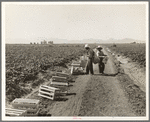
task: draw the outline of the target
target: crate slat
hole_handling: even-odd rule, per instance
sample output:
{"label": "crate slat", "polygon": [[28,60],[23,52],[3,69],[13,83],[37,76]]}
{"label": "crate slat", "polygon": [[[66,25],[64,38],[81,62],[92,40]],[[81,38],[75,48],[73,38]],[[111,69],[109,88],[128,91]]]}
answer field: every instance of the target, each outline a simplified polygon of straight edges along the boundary
{"label": "crate slat", "polygon": [[52,80],[63,82],[68,82],[67,78],[65,77],[56,76],[52,76]]}
{"label": "crate slat", "polygon": [[14,107],[14,108],[22,110],[27,110],[27,112],[37,112],[39,108],[40,107],[38,107],[34,109],[27,108],[17,107],[18,106]]}
{"label": "crate slat", "polygon": [[39,92],[41,91],[46,92],[50,94],[50,93],[54,93],[56,92],[48,89],[46,89],[41,88],[40,87]]}
{"label": "crate slat", "polygon": [[68,83],[68,81],[64,80],[60,80],[56,79],[58,80],[52,79],[53,82],[57,82]]}
{"label": "crate slat", "polygon": [[4,115],[9,116],[21,116],[22,114],[11,113],[9,112]]}
{"label": "crate slat", "polygon": [[65,77],[56,76],[52,76],[52,78],[61,79],[67,80],[67,78]]}
{"label": "crate slat", "polygon": [[39,100],[33,99],[27,99],[17,98],[13,101],[16,102],[25,104],[29,104],[27,103],[32,104],[38,104],[39,102]]}
{"label": "crate slat", "polygon": [[38,92],[42,95],[44,95],[50,97],[54,97],[55,94],[48,94],[44,92]]}
{"label": "crate slat", "polygon": [[71,64],[71,66],[78,67],[80,67],[80,64]]}
{"label": "crate slat", "polygon": [[44,87],[40,87],[40,91],[41,90],[51,93],[56,93],[54,92],[61,90],[57,88],[57,90],[45,88]]}
{"label": "crate slat", "polygon": [[6,113],[18,114],[22,114],[22,112],[14,111],[6,111]]}
{"label": "crate slat", "polygon": [[56,85],[65,86],[69,86],[69,84],[68,83],[58,82],[52,81],[51,84]]}
{"label": "crate slat", "polygon": [[6,108],[5,111],[5,115],[8,116],[22,116],[26,114],[27,110],[22,110],[16,109]]}
{"label": "crate slat", "polygon": [[56,76],[64,77],[68,78],[69,76],[69,74],[65,73],[56,72]]}
{"label": "crate slat", "polygon": [[45,88],[51,90],[60,90],[57,88],[44,85],[41,85],[40,88]]}
{"label": "crate slat", "polygon": [[5,108],[6,111],[13,111],[24,112],[26,110],[15,109],[9,108]]}
{"label": "crate slat", "polygon": [[52,97],[48,97],[50,96],[43,95],[40,93],[37,95],[45,98],[47,98],[53,100],[54,100],[54,96]]}
{"label": "crate slat", "polygon": [[56,94],[54,93],[45,92],[40,90],[39,90],[39,93],[41,93],[53,96]]}

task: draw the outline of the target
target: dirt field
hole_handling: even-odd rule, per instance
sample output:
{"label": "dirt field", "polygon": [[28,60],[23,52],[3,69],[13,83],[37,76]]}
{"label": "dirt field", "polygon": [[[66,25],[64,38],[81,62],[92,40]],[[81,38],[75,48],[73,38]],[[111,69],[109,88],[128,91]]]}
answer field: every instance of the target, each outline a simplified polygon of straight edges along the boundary
{"label": "dirt field", "polygon": [[[131,116],[129,117],[136,116],[145,116],[146,114],[146,102],[145,91],[142,91],[139,83],[139,86],[136,84],[134,82],[128,75],[122,72],[118,72],[118,69],[114,62],[114,59],[111,54],[107,52],[104,49],[104,53],[109,56],[109,59],[106,65],[105,70],[105,75],[100,75],[98,72],[98,65],[94,65],[94,75],[80,75],[74,76],[75,82],[71,82],[69,87],[66,87],[66,90],[68,90],[68,94],[66,94],[62,95],[60,99],[57,99],[54,101],[39,97],[38,94],[38,88],[37,88],[30,94],[25,97],[26,98],[31,98],[38,99],[41,101],[40,106],[41,106],[41,110],[39,116],[94,116],[110,116],[108,117],[117,116],[127,116],[125,117]],[[44,84],[48,85],[49,84],[49,80],[47,80]]]}

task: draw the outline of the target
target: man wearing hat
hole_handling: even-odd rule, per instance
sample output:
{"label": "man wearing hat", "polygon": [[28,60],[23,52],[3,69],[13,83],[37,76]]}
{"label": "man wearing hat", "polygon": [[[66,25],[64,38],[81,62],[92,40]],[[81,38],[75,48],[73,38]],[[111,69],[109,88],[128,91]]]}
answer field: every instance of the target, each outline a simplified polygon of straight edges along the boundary
{"label": "man wearing hat", "polygon": [[104,55],[104,53],[102,51],[103,48],[100,46],[98,46],[97,49],[98,50],[97,54],[100,59],[99,66],[99,72],[100,74],[104,74],[105,64],[103,62],[104,57],[108,55]]}
{"label": "man wearing hat", "polygon": [[87,43],[85,46],[85,48],[87,51],[87,55],[88,59],[86,67],[86,74],[89,74],[89,70],[91,75],[95,74],[94,73],[93,70],[93,66],[92,61],[93,63],[94,52]]}

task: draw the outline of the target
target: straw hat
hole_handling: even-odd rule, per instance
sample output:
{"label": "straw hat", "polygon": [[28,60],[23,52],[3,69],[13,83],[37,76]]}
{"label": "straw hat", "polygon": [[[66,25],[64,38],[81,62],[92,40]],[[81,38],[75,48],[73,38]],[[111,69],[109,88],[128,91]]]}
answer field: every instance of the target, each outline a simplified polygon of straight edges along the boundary
{"label": "straw hat", "polygon": [[97,49],[104,49],[100,46],[98,46]]}
{"label": "straw hat", "polygon": [[89,48],[91,47],[87,44],[86,43],[85,48]]}

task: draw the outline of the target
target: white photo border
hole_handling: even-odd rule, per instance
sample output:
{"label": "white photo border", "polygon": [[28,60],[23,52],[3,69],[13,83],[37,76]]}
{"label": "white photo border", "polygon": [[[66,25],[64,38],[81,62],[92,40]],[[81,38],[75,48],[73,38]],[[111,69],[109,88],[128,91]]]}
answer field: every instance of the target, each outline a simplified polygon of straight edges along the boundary
{"label": "white photo border", "polygon": [[[68,120],[78,121],[87,120],[108,120],[129,120],[149,120],[149,81],[148,83],[149,79],[149,3],[144,1],[136,2],[121,2],[123,1],[118,2],[114,2],[110,1],[111,2],[1,2],[2,20],[2,24],[1,22],[2,28],[2,53],[1,51],[2,59],[2,77],[1,81],[2,101],[2,121],[23,121],[21,120],[30,121],[34,121],[32,120],[39,121],[47,121]],[[146,117],[96,117],[98,116],[92,117],[79,117],[81,116],[75,117],[6,117],[5,114],[5,77],[6,79],[5,72],[5,34],[5,5],[9,5],[8,4],[28,5],[66,5],[66,4],[69,5],[131,5],[144,4],[146,7],[146,32],[147,36],[146,41]]]}

